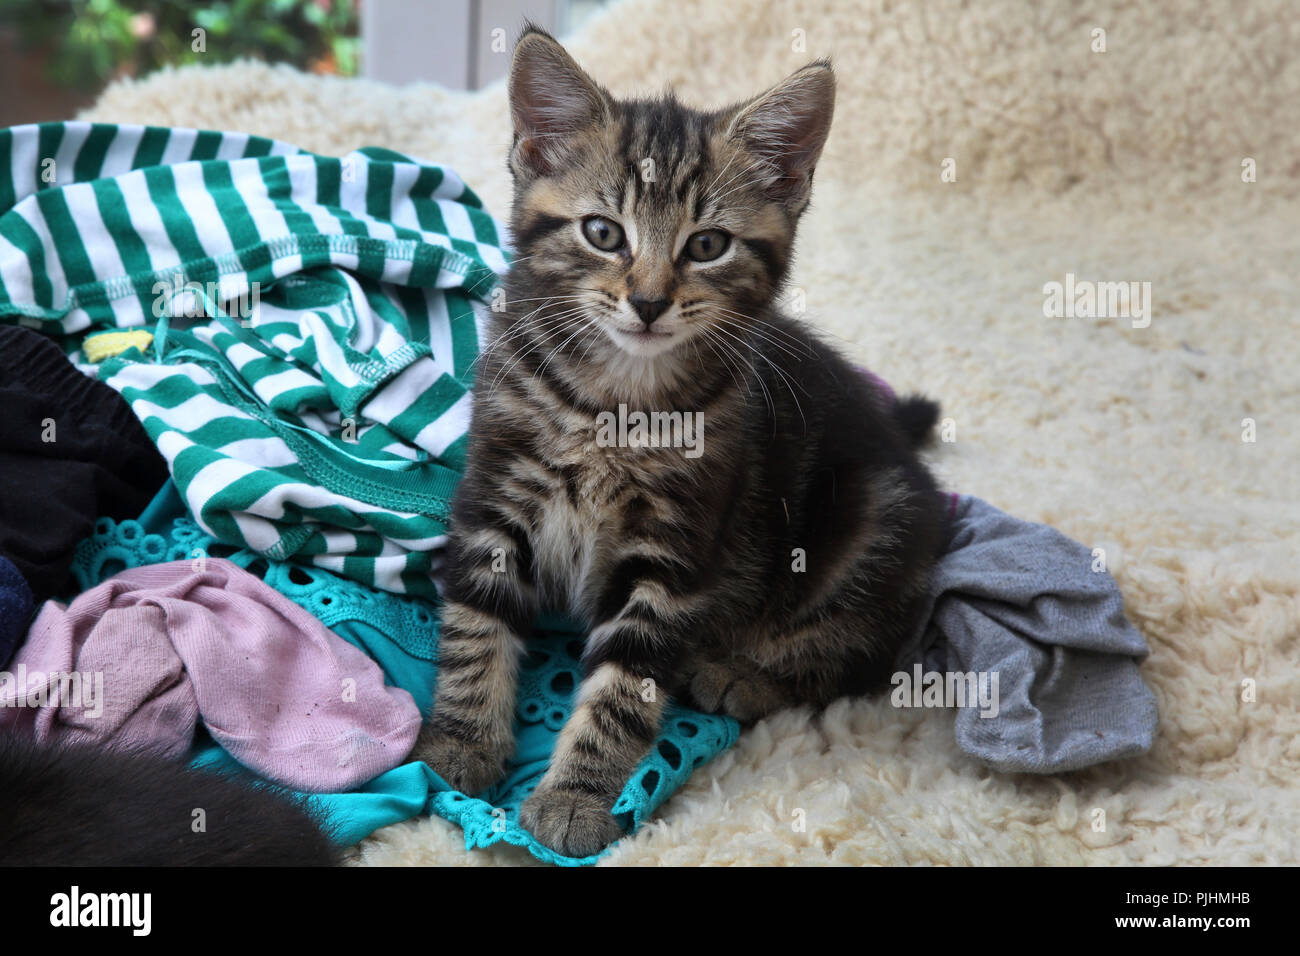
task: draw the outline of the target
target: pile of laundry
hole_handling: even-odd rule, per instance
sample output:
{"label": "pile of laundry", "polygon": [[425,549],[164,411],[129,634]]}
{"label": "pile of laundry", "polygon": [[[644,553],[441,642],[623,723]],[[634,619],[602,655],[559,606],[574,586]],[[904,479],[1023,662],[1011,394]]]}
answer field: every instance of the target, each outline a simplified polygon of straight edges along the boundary
{"label": "pile of laundry", "polygon": [[[481,795],[459,794],[409,754],[435,686],[440,579],[451,497],[461,472],[482,318],[509,260],[500,225],[452,170],[374,148],[333,159],[246,134],[66,122],[0,130],[0,486],[0,733],[154,753],[201,766],[254,775],[300,793],[322,815],[334,840],[351,845],[386,824],[431,811],[463,826],[468,848],[509,841],[552,863],[576,864],[540,845],[517,822],[517,809],[544,771],[579,675],[580,634],[565,620],[538,620],[518,697],[518,749],[506,779]],[[632,831],[699,765],[735,742],[735,722],[678,708],[670,714],[661,741],[630,781],[614,813]]]}
{"label": "pile of laundry", "polygon": [[[155,753],[206,768],[256,776],[297,792],[323,816],[334,839],[349,846],[385,825],[431,811],[462,826],[468,849],[507,841],[564,866],[596,862],[558,856],[519,826],[517,809],[543,775],[579,680],[582,633],[566,620],[538,619],[519,682],[515,756],[505,778],[484,794],[459,794],[425,764],[407,760],[435,686],[440,584],[451,498],[461,473],[483,317],[510,262],[501,226],[452,170],[373,147],[334,159],[247,134],[67,122],[0,130],[0,611],[0,733]],[[893,705],[955,708],[955,740],[963,752],[1003,772],[1058,773],[1147,751],[1156,733],[1156,701],[1137,670],[1148,649],[1127,618],[1116,583],[1084,545],[969,496],[952,495],[947,546],[937,565],[928,615],[897,658]],[[736,742],[735,721],[670,706],[659,738],[613,808],[630,833],[698,767]],[[872,376],[883,402],[894,400],[888,385]]]}

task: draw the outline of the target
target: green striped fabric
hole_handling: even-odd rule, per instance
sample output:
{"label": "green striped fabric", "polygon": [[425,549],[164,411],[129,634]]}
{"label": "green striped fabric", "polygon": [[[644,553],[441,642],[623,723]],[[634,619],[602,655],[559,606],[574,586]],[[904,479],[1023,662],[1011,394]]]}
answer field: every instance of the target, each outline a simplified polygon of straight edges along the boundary
{"label": "green striped fabric", "polygon": [[[473,373],[483,315],[508,264],[501,227],[451,169],[375,148],[332,159],[247,134],[72,122],[23,126],[0,131],[0,321],[23,324],[59,338],[72,360],[125,396],[168,463],[178,488],[199,524],[220,541],[276,559],[302,559],[388,591],[433,596],[452,492],[462,469]],[[90,366],[82,347],[89,336],[126,328],[153,331],[153,342]]]}

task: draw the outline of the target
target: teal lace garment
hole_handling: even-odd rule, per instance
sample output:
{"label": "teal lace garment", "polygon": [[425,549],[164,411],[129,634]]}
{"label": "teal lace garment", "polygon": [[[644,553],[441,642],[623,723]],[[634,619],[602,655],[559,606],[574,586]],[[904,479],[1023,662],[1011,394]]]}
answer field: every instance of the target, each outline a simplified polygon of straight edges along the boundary
{"label": "teal lace garment", "polygon": [[[430,601],[380,591],[320,568],[268,560],[252,551],[218,543],[194,524],[170,480],[137,522],[100,519],[92,536],[80,543],[72,570],[82,591],[127,568],[169,561],[222,557],[254,573],[376,660],[390,683],[408,690],[425,713],[431,708],[436,669],[438,606]],[[578,859],[561,856],[537,842],[518,822],[518,807],[542,778],[560,729],[568,717],[580,672],[581,631],[561,620],[539,620],[521,671],[516,714],[517,751],[505,778],[482,795],[472,796],[453,790],[424,763],[410,763],[391,770],[356,793],[301,795],[321,810],[338,843],[354,844],[381,827],[429,811],[457,824],[464,830],[467,850],[503,842],[524,847],[538,859],[561,865],[593,864],[600,856]],[[659,741],[631,778],[613,810],[626,832],[634,831],[698,767],[735,743],[739,727],[732,719],[669,706]],[[198,751],[192,765],[247,773],[213,743]]]}

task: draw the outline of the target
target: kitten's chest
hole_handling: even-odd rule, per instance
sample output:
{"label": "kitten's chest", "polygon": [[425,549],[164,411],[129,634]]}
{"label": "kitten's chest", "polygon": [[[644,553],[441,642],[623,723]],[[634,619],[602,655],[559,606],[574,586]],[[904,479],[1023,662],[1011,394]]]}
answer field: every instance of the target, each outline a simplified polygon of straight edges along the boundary
{"label": "kitten's chest", "polygon": [[532,545],[539,587],[544,602],[583,617],[599,591],[607,571],[627,537],[626,515],[630,502],[641,497],[675,463],[664,460],[660,450],[605,446],[597,440],[595,428],[557,433],[548,444],[545,463],[550,473],[550,493],[538,498],[533,521]]}

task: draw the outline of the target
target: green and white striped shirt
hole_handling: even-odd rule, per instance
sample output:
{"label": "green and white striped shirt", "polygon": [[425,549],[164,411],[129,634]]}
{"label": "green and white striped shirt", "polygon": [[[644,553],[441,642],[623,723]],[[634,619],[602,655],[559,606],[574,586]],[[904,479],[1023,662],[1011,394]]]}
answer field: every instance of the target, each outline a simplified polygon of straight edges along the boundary
{"label": "green and white striped shirt", "polygon": [[[453,490],[461,472],[482,315],[508,266],[502,228],[452,170],[372,147],[336,159],[311,154],[286,144],[243,134],[72,122],[0,130],[0,321],[17,322],[59,337],[72,360],[126,397],[163,455],[183,498],[201,526],[219,540],[279,559],[298,558],[393,592],[432,596]],[[91,366],[85,343],[99,332],[147,328],[154,340]]]}

